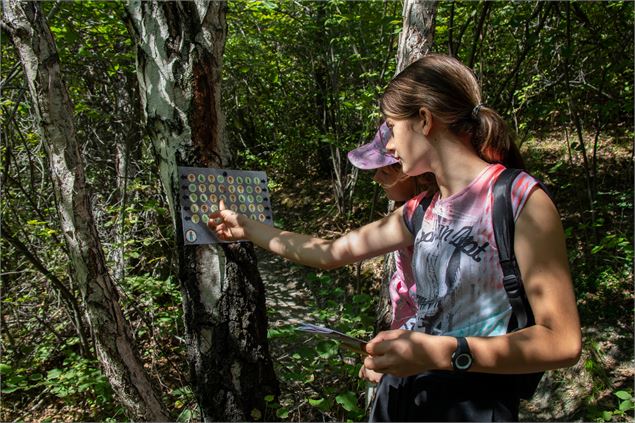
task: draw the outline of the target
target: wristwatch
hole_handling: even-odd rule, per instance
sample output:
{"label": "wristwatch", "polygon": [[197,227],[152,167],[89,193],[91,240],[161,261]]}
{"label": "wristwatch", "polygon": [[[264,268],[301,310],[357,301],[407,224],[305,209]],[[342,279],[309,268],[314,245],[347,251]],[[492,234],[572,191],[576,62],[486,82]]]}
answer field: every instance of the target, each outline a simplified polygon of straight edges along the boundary
{"label": "wristwatch", "polygon": [[455,371],[464,372],[468,370],[472,366],[473,362],[473,358],[470,351],[468,343],[465,337],[456,337],[457,343],[457,347],[451,357],[452,365]]}

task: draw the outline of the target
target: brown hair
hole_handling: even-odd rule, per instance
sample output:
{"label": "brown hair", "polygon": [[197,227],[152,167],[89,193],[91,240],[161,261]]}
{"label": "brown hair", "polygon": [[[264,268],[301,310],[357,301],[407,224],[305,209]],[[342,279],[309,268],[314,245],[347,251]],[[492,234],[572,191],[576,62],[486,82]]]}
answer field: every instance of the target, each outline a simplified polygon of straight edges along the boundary
{"label": "brown hair", "polygon": [[490,163],[503,163],[506,167],[524,168],[524,164],[513,135],[500,115],[493,109],[483,105],[480,89],[477,79],[471,70],[456,59],[446,55],[429,54],[409,65],[390,82],[381,99],[380,107],[383,114],[397,119],[406,119],[418,116],[421,107],[427,108],[434,117],[445,123],[452,132],[458,135],[469,134],[474,148],[481,158]]}

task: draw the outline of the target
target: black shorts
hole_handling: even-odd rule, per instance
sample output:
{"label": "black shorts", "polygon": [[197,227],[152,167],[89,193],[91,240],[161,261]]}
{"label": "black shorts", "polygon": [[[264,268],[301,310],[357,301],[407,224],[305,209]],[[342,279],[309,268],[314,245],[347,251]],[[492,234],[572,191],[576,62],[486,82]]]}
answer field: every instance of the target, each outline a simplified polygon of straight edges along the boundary
{"label": "black shorts", "polygon": [[518,421],[520,397],[513,388],[515,375],[498,375],[468,372],[463,373],[436,371],[401,378],[385,374],[377,387],[369,418],[370,422],[393,421],[473,421],[477,422]]}

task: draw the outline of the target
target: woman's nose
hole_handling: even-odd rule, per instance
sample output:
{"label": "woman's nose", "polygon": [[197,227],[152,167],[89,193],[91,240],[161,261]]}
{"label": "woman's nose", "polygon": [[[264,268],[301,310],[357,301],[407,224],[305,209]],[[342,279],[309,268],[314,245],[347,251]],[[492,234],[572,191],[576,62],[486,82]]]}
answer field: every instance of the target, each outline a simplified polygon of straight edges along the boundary
{"label": "woman's nose", "polygon": [[395,151],[394,144],[394,136],[391,136],[387,143],[385,147],[387,155],[388,154],[393,155],[394,151]]}

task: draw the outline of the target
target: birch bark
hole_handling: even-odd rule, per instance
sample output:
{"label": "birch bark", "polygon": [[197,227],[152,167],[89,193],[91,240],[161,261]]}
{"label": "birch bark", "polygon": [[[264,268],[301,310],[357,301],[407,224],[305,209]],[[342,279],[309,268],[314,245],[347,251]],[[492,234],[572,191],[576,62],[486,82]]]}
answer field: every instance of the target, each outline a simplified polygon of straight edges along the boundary
{"label": "birch bark", "polygon": [[52,35],[44,17],[39,3],[10,0],[3,0],[3,22],[17,50],[25,73],[32,102],[47,152],[61,225],[68,248],[72,275],[80,289],[95,342],[96,353],[101,365],[119,400],[136,420],[168,421],[168,414],[163,408],[160,398],[136,353],[128,324],[119,305],[119,296],[106,267],[104,255],[95,226],[84,174],[84,168],[74,126],[74,110],[61,74],[57,51]]}
{"label": "birch bark", "polygon": [[265,396],[280,394],[268,348],[264,287],[257,269],[253,245],[249,243],[224,244],[220,246],[184,246],[180,219],[178,165],[223,167],[229,164],[230,153],[224,140],[224,119],[220,108],[222,60],[226,36],[226,3],[221,1],[184,1],[162,2],[133,0],[128,3],[129,27],[137,46],[137,71],[146,126],[153,143],[162,183],[168,199],[175,229],[179,279],[182,293],[191,381],[204,421],[236,421],[275,419],[275,415],[266,416]]}
{"label": "birch bark", "polygon": [[405,0],[404,3],[402,16],[403,20],[403,29],[400,35],[397,57],[397,62],[396,75],[400,72],[409,64],[427,54],[432,47],[434,39],[436,13],[438,4],[438,0]]}

